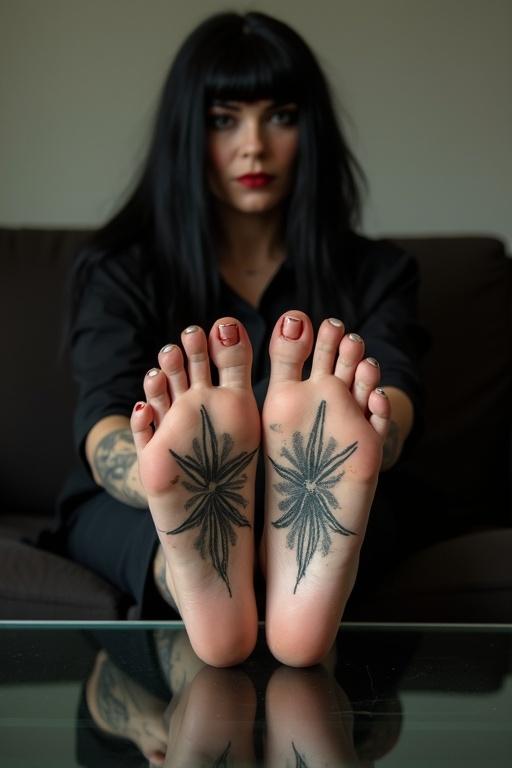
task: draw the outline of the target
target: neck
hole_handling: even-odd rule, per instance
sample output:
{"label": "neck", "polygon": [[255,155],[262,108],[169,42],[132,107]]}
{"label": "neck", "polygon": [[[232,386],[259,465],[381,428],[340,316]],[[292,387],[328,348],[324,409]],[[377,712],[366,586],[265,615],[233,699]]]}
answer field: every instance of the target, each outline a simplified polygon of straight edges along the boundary
{"label": "neck", "polygon": [[219,255],[219,266],[243,267],[248,270],[257,270],[272,261],[278,261],[283,258],[284,252],[282,233],[282,212],[278,209],[260,214],[247,214],[223,206],[217,213],[220,222],[222,239]]}

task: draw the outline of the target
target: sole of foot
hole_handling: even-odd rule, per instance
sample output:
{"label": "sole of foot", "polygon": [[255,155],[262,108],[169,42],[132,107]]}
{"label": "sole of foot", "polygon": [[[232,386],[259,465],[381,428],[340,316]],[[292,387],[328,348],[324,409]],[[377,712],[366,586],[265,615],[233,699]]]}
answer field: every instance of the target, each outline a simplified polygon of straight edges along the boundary
{"label": "sole of foot", "polygon": [[[178,345],[166,345],[159,354],[159,367],[149,371],[144,380],[146,403],[136,403],[131,420],[141,480],[166,561],[168,586],[184,622],[194,651],[205,662],[214,666],[228,666],[241,662],[250,654],[256,641],[257,619],[253,585],[253,530],[255,470],[260,437],[260,419],[251,386],[252,350],[245,328],[233,318],[223,318],[214,324],[207,339],[202,329],[195,325],[185,329],[181,338],[184,354]],[[218,369],[219,385],[212,386],[210,362]]]}
{"label": "sole of foot", "polygon": [[[282,316],[276,325],[270,343],[271,375],[263,413],[263,447],[266,464],[266,514],[262,556],[267,580],[266,630],[269,647],[276,658],[290,666],[307,666],[321,661],[332,645],[357,574],[359,555],[382,461],[382,446],[389,425],[390,403],[379,387],[380,373],[378,362],[364,358],[364,341],[355,334],[345,334],[343,323],[335,318],[322,322],[315,344],[311,322],[303,312],[291,311]],[[302,380],[303,366],[314,347],[310,378]]]}

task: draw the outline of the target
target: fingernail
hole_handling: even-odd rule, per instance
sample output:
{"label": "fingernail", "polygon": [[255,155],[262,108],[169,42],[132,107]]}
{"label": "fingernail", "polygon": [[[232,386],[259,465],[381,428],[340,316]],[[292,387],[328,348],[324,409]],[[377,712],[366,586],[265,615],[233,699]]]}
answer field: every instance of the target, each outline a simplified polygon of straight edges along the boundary
{"label": "fingernail", "polygon": [[218,334],[220,340],[224,346],[231,346],[239,342],[239,329],[237,323],[228,323],[224,324],[218,324]]}
{"label": "fingernail", "polygon": [[139,411],[143,409],[145,407],[146,403],[142,402],[138,402],[135,406],[135,411]]}
{"label": "fingernail", "polygon": [[160,353],[164,353],[164,354],[169,352],[173,349],[177,347],[176,346],[175,344],[166,344],[160,351]]}
{"label": "fingernail", "polygon": [[340,319],[336,318],[329,318],[328,320],[330,324],[331,324],[336,327],[341,327],[344,325],[342,321]]}
{"label": "fingernail", "polygon": [[371,357],[367,357],[366,359],[368,363],[369,363],[373,366],[378,368],[380,367],[378,362],[375,358]]}
{"label": "fingernail", "polygon": [[289,316],[286,316],[283,321],[282,328],[282,333],[285,338],[292,340],[297,340],[301,336],[303,328],[303,323],[302,319]]}
{"label": "fingernail", "polygon": [[197,332],[199,330],[199,326],[195,325],[190,325],[192,326],[187,327],[184,331],[185,334],[189,334]]}
{"label": "fingernail", "polygon": [[384,397],[387,397],[387,395],[384,389],[379,387],[380,388],[376,388],[375,391],[376,392],[380,395]]}
{"label": "fingernail", "polygon": [[147,376],[149,377],[153,377],[157,375],[159,372],[160,371],[156,368],[152,368],[147,372]]}
{"label": "fingernail", "polygon": [[349,336],[350,340],[360,343],[363,341],[362,337],[355,333],[350,333]]}

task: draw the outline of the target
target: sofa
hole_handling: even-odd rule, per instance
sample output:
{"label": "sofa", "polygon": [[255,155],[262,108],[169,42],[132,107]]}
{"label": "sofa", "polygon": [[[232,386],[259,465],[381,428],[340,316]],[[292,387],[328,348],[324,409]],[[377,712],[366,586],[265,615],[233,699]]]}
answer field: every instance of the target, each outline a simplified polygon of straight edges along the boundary
{"label": "sofa", "polygon": [[[383,476],[397,510],[403,555],[365,603],[348,611],[347,618],[366,621],[512,622],[512,418],[512,263],[501,240],[490,236],[418,236],[392,238],[417,258],[421,275],[420,318],[431,337],[431,346],[423,362],[427,397],[425,429],[396,468]],[[52,519],[56,497],[75,459],[71,431],[74,388],[67,358],[61,342],[67,277],[73,258],[88,232],[76,229],[0,228],[0,327],[4,373],[0,380],[2,411],[0,537],[0,619],[66,619],[107,620],[156,617],[145,615],[113,586],[85,568],[32,543]]]}

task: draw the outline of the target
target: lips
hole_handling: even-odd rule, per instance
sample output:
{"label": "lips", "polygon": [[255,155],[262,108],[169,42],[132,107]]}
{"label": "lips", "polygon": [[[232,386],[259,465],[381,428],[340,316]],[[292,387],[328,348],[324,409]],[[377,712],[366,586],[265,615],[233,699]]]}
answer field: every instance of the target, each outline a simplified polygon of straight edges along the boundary
{"label": "lips", "polygon": [[274,176],[267,174],[261,173],[256,174],[248,174],[238,177],[236,180],[244,186],[250,188],[258,188],[266,186],[273,180]]}

